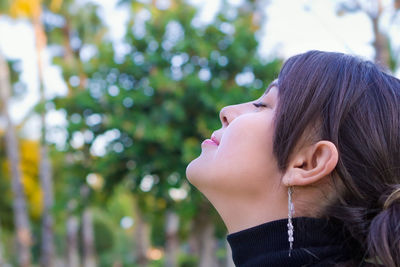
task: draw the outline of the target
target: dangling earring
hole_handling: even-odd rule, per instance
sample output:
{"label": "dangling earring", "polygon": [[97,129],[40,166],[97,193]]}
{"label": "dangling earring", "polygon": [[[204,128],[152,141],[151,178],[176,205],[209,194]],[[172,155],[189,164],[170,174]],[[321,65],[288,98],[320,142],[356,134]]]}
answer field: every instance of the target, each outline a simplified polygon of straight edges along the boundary
{"label": "dangling earring", "polygon": [[287,223],[288,229],[288,239],[290,246],[289,253],[289,257],[291,257],[291,253],[293,245],[294,238],[293,235],[294,228],[292,222],[292,218],[294,214],[294,206],[292,202],[292,186],[289,186],[288,189],[288,225]]}

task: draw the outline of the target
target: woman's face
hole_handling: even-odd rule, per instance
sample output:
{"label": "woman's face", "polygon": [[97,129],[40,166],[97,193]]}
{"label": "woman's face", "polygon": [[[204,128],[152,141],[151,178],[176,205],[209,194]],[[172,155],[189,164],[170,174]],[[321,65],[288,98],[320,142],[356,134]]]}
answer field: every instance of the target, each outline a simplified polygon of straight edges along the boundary
{"label": "woman's face", "polygon": [[211,138],[216,142],[206,139],[201,145],[202,150],[200,156],[191,162],[186,169],[186,174],[189,181],[195,186],[215,205],[218,211],[219,201],[241,200],[246,201],[250,198],[257,198],[274,193],[280,181],[281,176],[273,152],[274,115],[277,103],[278,90],[274,81],[261,97],[253,101],[224,107],[220,113],[222,127],[214,132]]}

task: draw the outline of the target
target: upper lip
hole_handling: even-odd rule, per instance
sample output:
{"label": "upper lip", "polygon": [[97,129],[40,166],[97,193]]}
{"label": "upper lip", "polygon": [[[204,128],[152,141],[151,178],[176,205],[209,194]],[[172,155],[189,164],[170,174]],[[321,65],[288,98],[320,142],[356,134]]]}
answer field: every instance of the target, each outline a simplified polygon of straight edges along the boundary
{"label": "upper lip", "polygon": [[217,144],[218,146],[220,142],[219,141],[216,137],[214,133],[211,135],[211,140]]}

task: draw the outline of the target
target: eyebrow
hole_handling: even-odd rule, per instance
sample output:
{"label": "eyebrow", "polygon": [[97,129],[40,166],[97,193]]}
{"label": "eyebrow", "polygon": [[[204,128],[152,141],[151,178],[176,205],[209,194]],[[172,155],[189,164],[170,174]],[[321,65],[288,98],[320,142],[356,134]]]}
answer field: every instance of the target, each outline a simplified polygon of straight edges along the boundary
{"label": "eyebrow", "polygon": [[277,86],[278,84],[278,79],[276,79],[272,81],[265,91],[263,95],[266,95],[270,89],[274,86]]}

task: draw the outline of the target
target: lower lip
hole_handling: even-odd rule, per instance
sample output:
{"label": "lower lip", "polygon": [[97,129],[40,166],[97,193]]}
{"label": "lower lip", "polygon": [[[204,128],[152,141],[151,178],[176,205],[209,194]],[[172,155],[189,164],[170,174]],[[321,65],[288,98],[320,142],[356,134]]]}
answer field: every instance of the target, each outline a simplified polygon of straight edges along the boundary
{"label": "lower lip", "polygon": [[206,144],[209,145],[207,144],[217,146],[219,145],[210,139],[207,139],[203,141],[202,144],[203,146],[203,144],[206,145]]}

